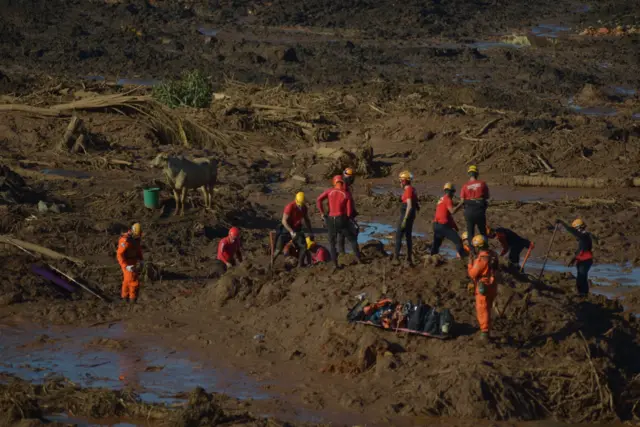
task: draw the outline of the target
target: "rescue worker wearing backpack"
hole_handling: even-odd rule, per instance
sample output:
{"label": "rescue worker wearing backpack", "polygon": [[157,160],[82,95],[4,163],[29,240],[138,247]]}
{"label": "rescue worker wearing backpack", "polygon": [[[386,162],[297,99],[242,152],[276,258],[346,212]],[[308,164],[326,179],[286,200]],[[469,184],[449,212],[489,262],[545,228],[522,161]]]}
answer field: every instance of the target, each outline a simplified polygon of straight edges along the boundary
{"label": "rescue worker wearing backpack", "polygon": [[520,236],[510,229],[499,227],[494,230],[487,226],[487,230],[486,233],[488,238],[496,238],[503,248],[499,256],[505,256],[508,252],[509,268],[516,271],[520,269],[520,255],[524,249],[528,249],[529,253],[534,247],[534,244],[530,241]]}
{"label": "rescue worker wearing backpack", "polygon": [[[342,175],[344,183],[344,190],[350,195],[353,201],[352,187],[355,181],[355,176],[353,168],[349,167],[344,170]],[[355,202],[354,200],[353,212],[352,217],[349,218],[348,227],[350,227],[352,232],[357,236],[359,233],[359,227],[355,219],[358,214],[355,208]],[[338,236],[338,252],[341,254],[345,254],[345,240],[346,236],[341,233]]]}
{"label": "rescue worker wearing backpack", "polygon": [[[485,182],[478,179],[479,173],[477,166],[473,165],[468,167],[469,180],[463,186],[460,195],[461,201],[455,209],[454,213],[464,206],[464,215],[467,227],[468,237],[475,236],[475,227],[479,228],[477,233],[486,237],[486,211],[488,206],[489,190]],[[469,248],[474,251],[473,245]]]}
{"label": "rescue worker wearing backpack", "polygon": [[311,260],[311,264],[315,265],[316,264],[328,262],[331,260],[330,255],[328,250],[322,246],[317,244],[312,237],[307,237],[306,240],[307,250]]}
{"label": "rescue worker wearing backpack", "polygon": [[[336,241],[338,233],[344,233],[352,248],[358,263],[362,262],[356,236],[348,225],[350,219],[353,215],[354,210],[352,196],[344,190],[344,178],[340,175],[336,175],[332,180],[333,188],[328,189],[319,196],[316,201],[317,207],[324,221],[328,228],[330,247],[330,254],[336,269],[340,269],[336,252]],[[325,209],[323,205],[325,199],[328,203],[328,213],[325,213]]]}
{"label": "rescue worker wearing backpack", "polygon": [[490,337],[492,307],[497,294],[497,287],[498,285],[496,277],[498,270],[499,263],[497,254],[493,251],[489,249],[488,242],[485,236],[481,235],[475,235],[472,240],[472,244],[477,252],[477,257],[468,263],[468,274],[470,278],[475,286],[475,305],[478,322],[481,330],[481,339],[488,341]]}
{"label": "rescue worker wearing backpack", "polygon": [[400,218],[396,232],[394,261],[396,264],[399,260],[399,256],[402,244],[402,237],[404,236],[406,240],[407,250],[407,263],[413,267],[412,254],[412,231],[417,212],[419,209],[418,196],[414,187],[412,186],[413,176],[409,171],[404,171],[399,174],[400,185],[403,190],[401,198],[401,205]]}
{"label": "rescue worker wearing backpack", "polygon": [[220,240],[218,247],[217,258],[217,263],[224,263],[225,271],[243,260],[241,251],[240,230],[236,227],[232,227],[229,231],[228,236]]}
{"label": "rescue worker wearing backpack", "polygon": [[455,187],[450,183],[446,183],[443,188],[444,194],[437,203],[435,215],[433,222],[433,241],[430,254],[435,255],[439,253],[440,246],[445,238],[451,241],[456,247],[458,257],[462,258],[467,255],[464,249],[462,241],[458,233],[458,227],[452,215],[454,211],[453,196],[455,193]]}
{"label": "rescue worker wearing backpack", "polygon": [[303,222],[312,238],[313,234],[310,220],[308,214],[308,209],[305,202],[305,193],[299,192],[295,195],[295,200],[286,205],[284,209],[280,225],[276,233],[275,244],[275,249],[271,259],[271,264],[272,268],[275,260],[283,251],[286,245],[290,242],[294,245],[297,250],[292,252],[297,252],[298,259],[297,266],[302,266],[306,253],[306,248],[305,235],[302,230]]}
{"label": "rescue worker wearing backpack", "polygon": [[571,226],[559,219],[556,220],[556,224],[560,224],[573,236],[578,240],[578,247],[572,260],[570,261],[569,266],[576,265],[577,272],[576,279],[576,289],[579,295],[586,296],[589,292],[589,286],[588,277],[589,271],[593,264],[593,238],[596,238],[592,234],[586,231],[586,225],[582,219],[578,218],[572,222]]}
{"label": "rescue worker wearing backpack", "polygon": [[140,283],[139,280],[140,273],[144,264],[141,243],[142,232],[140,223],[134,223],[130,229],[119,238],[116,257],[123,273],[123,279],[121,291],[121,297],[124,302],[136,303],[138,296],[138,291]]}

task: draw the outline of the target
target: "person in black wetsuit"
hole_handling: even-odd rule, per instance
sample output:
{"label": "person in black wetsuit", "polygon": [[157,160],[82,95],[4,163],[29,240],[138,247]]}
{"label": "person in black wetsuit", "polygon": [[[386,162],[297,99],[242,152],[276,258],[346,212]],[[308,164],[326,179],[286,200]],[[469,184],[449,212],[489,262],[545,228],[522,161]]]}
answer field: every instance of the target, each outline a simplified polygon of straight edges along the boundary
{"label": "person in black wetsuit", "polygon": [[575,263],[577,270],[576,286],[578,294],[583,296],[589,293],[588,273],[593,264],[592,241],[593,235],[586,231],[586,225],[582,219],[578,218],[572,222],[571,226],[559,219],[556,220],[556,224],[560,224],[571,234],[578,240],[578,248],[574,257],[569,264],[569,267]]}
{"label": "person in black wetsuit", "polygon": [[507,228],[500,227],[493,229],[487,226],[486,233],[489,238],[496,238],[502,246],[502,251],[499,256],[505,256],[508,252],[509,268],[516,271],[520,269],[520,255],[524,249],[533,249],[534,245],[531,241],[519,235],[513,231]]}

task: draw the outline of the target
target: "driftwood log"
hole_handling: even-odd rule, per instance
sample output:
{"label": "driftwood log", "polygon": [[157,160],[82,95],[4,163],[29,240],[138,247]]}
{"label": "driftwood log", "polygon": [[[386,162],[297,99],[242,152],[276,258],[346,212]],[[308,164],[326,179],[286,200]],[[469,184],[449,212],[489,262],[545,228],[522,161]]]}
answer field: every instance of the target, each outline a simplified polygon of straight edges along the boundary
{"label": "driftwood log", "polygon": [[522,186],[548,187],[581,188],[605,188],[608,184],[608,180],[597,178],[568,178],[544,176],[513,176],[515,185]]}
{"label": "driftwood log", "polygon": [[86,263],[81,259],[65,255],[42,246],[28,242],[16,239],[5,235],[0,235],[0,243],[10,244],[20,249],[38,253],[52,259],[61,260],[67,260],[72,262],[78,265],[83,265]]}

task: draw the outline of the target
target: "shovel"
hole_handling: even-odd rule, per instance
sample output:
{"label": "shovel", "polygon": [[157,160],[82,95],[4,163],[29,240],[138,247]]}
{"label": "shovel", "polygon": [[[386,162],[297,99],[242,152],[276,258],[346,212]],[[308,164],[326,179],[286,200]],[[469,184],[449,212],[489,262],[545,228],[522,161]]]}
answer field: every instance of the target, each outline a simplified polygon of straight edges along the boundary
{"label": "shovel", "polygon": [[534,247],[534,245],[532,241],[525,256],[522,264],[520,269],[520,273],[522,273],[524,272],[524,268]]}

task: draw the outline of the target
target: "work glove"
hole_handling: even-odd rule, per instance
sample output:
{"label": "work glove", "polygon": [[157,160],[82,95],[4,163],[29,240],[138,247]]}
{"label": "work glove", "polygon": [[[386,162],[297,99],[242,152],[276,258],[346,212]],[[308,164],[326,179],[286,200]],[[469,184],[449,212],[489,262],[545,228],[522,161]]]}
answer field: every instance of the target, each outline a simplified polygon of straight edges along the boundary
{"label": "work glove", "polygon": [[128,265],[127,267],[126,265],[126,270],[129,272],[134,272],[134,270],[135,266],[133,265]]}
{"label": "work glove", "polygon": [[406,222],[407,222],[406,218],[404,219],[403,220],[401,224],[401,231],[404,231],[406,227]]}
{"label": "work glove", "polygon": [[486,288],[485,286],[482,282],[478,284],[478,291],[481,295],[485,295],[486,293]]}
{"label": "work glove", "polygon": [[474,291],[475,291],[475,287],[474,283],[469,283],[467,287],[467,290],[470,295],[473,295]]}
{"label": "work glove", "polygon": [[295,232],[291,232],[290,234],[292,239],[295,239],[296,238],[296,234]]}

